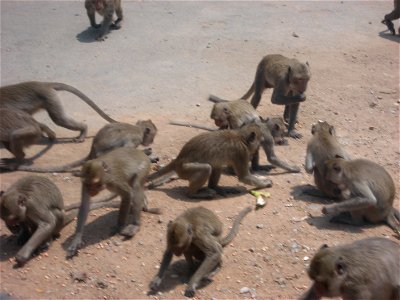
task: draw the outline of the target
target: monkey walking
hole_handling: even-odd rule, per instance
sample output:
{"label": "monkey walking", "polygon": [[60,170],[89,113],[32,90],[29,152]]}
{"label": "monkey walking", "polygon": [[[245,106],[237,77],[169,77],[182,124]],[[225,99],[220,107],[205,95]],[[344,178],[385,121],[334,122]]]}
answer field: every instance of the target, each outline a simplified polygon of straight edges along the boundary
{"label": "monkey walking", "polygon": [[[110,29],[120,29],[123,18],[123,13],[121,4],[121,0],[85,0],[85,6],[90,23],[93,28],[99,29],[100,33],[96,38],[96,40],[101,41],[105,40]],[[95,12],[99,13],[103,18],[102,24],[97,24],[95,18]],[[117,16],[117,20],[113,23],[113,19],[114,11]]]}
{"label": "monkey walking", "polygon": [[356,225],[361,225],[366,221],[372,223],[384,222],[400,236],[400,213],[393,205],[395,194],[395,185],[393,180],[389,173],[381,166],[371,161],[363,159],[349,160],[349,161],[339,158],[329,159],[325,164],[325,178],[337,185],[340,190],[343,201],[336,203],[324,206],[322,212],[328,215],[333,215],[332,221]]}
{"label": "monkey walking", "polygon": [[[232,188],[220,187],[218,184],[223,166],[232,166],[241,182],[261,188],[272,187],[272,181],[267,179],[262,179],[250,174],[248,166],[249,161],[258,150],[262,136],[261,128],[256,124],[250,124],[236,130],[225,130],[202,133],[194,137],[185,144],[176,158],[170,163],[156,172],[148,176],[147,180],[154,180],[171,172],[175,171],[180,178],[189,180],[188,196],[192,198],[207,199],[213,199],[217,193],[224,196],[229,193],[238,193],[239,190]],[[201,188],[208,180],[208,188],[202,190]]]}
{"label": "monkey walking", "polygon": [[[44,168],[31,166],[18,166],[16,169],[20,171],[37,172],[41,173],[68,172],[72,171],[72,169],[81,165],[86,161],[96,158],[114,149],[121,147],[138,147],[140,144],[146,147],[150,145],[153,141],[157,132],[157,128],[151,120],[138,120],[135,125],[117,122],[108,124],[98,131],[93,140],[92,143],[91,149],[88,155],[83,158],[62,166]],[[147,149],[144,151],[148,156],[152,155],[151,150]],[[158,158],[152,157],[152,162],[158,161]],[[0,129],[0,135],[1,133],[1,127]]]}
{"label": "monkey walking", "polygon": [[312,125],[311,129],[312,137],[308,143],[307,146],[305,162],[305,169],[307,173],[314,175],[314,182],[318,189],[312,188],[304,190],[303,193],[306,194],[319,197],[327,197],[337,199],[341,197],[341,192],[337,185],[332,182],[325,179],[325,162],[329,159],[340,157],[350,161],[350,156],[345,151],[339,143],[336,137],[335,127],[324,121],[318,121],[318,123]]}
{"label": "monkey walking", "polygon": [[[29,259],[34,251],[45,244],[50,242],[54,238],[59,237],[61,230],[77,216],[79,203],[72,204],[64,207],[63,199],[60,191],[56,185],[50,180],[44,177],[34,176],[25,176],[17,181],[6,191],[0,191],[0,217],[5,223],[8,229],[14,234],[18,234],[18,243],[24,244],[15,257],[17,264],[20,266],[24,265]],[[106,207],[118,207],[119,203],[117,202],[96,201],[91,205],[90,210]]]}
{"label": "monkey walking", "polygon": [[80,135],[74,139],[78,142],[83,142],[87,134],[87,125],[78,122],[68,117],[65,113],[60,100],[57,96],[56,91],[67,91],[75,95],[81,99],[97,112],[102,118],[111,123],[116,121],[103,112],[94,102],[79,90],[67,84],[52,82],[43,82],[31,81],[12,85],[4,86],[0,88],[0,108],[11,109],[18,109],[32,115],[34,113],[42,109],[46,110],[53,121],[60,126],[71,130],[80,131]]}
{"label": "monkey walking", "polygon": [[[392,34],[393,35],[395,35],[395,30],[394,25],[392,21],[393,21],[400,18],[400,0],[394,0],[394,10],[390,13],[385,15],[383,21],[382,19],[381,23],[386,25],[388,29]],[[399,35],[400,33],[400,26],[399,28]]]}
{"label": "monkey walking", "polygon": [[321,247],[314,256],[308,270],[308,275],[313,281],[311,288],[299,299],[303,300],[317,300],[323,297],[340,297],[344,300],[395,300],[400,298],[400,258],[399,260],[400,247],[397,243],[386,238],[376,237],[359,240],[349,244],[329,248],[326,244]]}
{"label": "monkey walking", "polygon": [[[190,269],[194,273],[191,278],[185,291],[185,297],[193,297],[200,281],[208,276],[217,268],[222,264],[222,248],[229,244],[237,234],[241,220],[252,210],[251,207],[244,208],[235,219],[231,231],[224,237],[222,237],[222,224],[217,215],[210,210],[200,206],[193,208],[187,209],[173,221],[170,221],[167,228],[167,247],[164,253],[158,274],[154,277],[149,286],[151,294],[157,292],[161,284],[164,274],[172,259],[173,255],[179,256],[183,254]],[[197,268],[194,259],[201,263]]]}

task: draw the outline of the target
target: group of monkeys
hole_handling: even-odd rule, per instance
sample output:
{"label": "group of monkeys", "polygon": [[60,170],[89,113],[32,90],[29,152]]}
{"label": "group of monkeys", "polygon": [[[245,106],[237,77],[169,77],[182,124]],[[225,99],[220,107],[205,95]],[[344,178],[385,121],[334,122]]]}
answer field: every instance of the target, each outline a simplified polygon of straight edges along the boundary
{"label": "group of monkeys", "polygon": [[[182,148],[177,157],[168,164],[150,175],[151,163],[159,161],[149,148],[138,150],[138,145],[150,146],[158,130],[151,120],[140,120],[134,125],[115,121],[79,90],[66,84],[46,82],[25,82],[0,88],[0,141],[15,157],[11,159],[2,159],[0,167],[8,171],[51,172],[72,172],[82,180],[81,202],[64,206],[61,192],[49,178],[38,176],[24,176],[0,194],[0,216],[13,234],[18,234],[17,242],[23,245],[15,257],[17,266],[23,266],[35,252],[39,251],[59,235],[63,227],[77,217],[76,233],[67,251],[67,258],[75,256],[82,245],[83,229],[90,210],[105,207],[119,207],[116,233],[130,239],[139,231],[141,211],[160,214],[159,208],[149,208],[144,185],[153,188],[165,183],[174,171],[181,178],[189,181],[187,196],[191,198],[207,199],[241,192],[237,189],[219,186],[218,182],[225,167],[235,174],[241,182],[259,188],[271,187],[273,181],[253,174],[258,171],[279,167],[289,172],[300,172],[300,168],[287,163],[275,156],[274,145],[287,143],[283,135],[298,139],[302,137],[295,129],[299,106],[306,98],[307,85],[311,77],[309,64],[277,54],[264,56],[257,67],[254,82],[242,98],[230,102],[211,95],[208,99],[214,103],[211,114],[217,128],[172,120],[170,124],[194,127],[207,130],[189,140]],[[391,176],[382,166],[364,159],[351,159],[336,138],[334,127],[326,122],[320,121],[311,127],[312,136],[306,148],[305,172],[313,173],[316,187],[305,190],[305,194],[334,199],[335,203],[323,206],[322,213],[333,217],[332,221],[355,225],[384,222],[400,236],[400,213],[393,205],[395,194],[395,185]],[[400,299],[400,246],[394,241],[377,237],[357,241],[347,245],[332,247],[323,245],[313,257],[308,272],[314,284],[300,299],[316,299],[341,296],[345,299]],[[217,215],[208,209],[200,206],[186,210],[167,225],[167,244],[158,273],[149,285],[150,293],[156,293],[173,256],[183,254],[193,275],[186,287],[185,296],[193,297],[201,281],[217,271],[222,261],[222,250],[237,234],[241,220],[251,211],[251,207],[244,208],[235,219],[232,228],[226,236],[222,236],[222,224]],[[60,90],[69,91],[82,99],[109,123],[95,135],[89,154],[84,158],[62,166],[43,168],[32,166],[32,160],[25,158],[24,148],[38,142],[45,133],[50,141],[56,138],[54,131],[32,118],[32,114],[43,108],[57,125],[80,132],[75,141],[81,142],[86,138],[87,126],[66,116],[56,93]],[[86,0],[85,4],[91,25],[100,28],[99,40],[104,39],[108,29],[119,29],[122,18],[121,2],[117,0]],[[262,118],[256,110],[265,88],[273,88],[271,103],[285,106],[283,117]],[[90,199],[106,188],[112,194],[91,203]],[[259,165],[259,148],[264,150],[270,165]],[[96,25],[94,11],[105,13],[102,25]],[[114,11],[119,19],[113,23]],[[121,201],[112,200],[120,195]],[[74,169],[82,164],[81,170]]]}

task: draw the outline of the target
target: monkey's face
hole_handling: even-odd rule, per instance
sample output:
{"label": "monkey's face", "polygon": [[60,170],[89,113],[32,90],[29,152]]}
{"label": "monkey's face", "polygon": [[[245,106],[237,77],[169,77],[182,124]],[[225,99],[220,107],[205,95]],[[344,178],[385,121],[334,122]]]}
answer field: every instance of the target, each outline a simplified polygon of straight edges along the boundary
{"label": "monkey's face", "polygon": [[13,234],[17,234],[21,228],[21,223],[25,222],[26,218],[26,200],[24,196],[17,193],[9,194],[4,193],[1,197],[0,212],[0,216],[5,222],[7,227]]}
{"label": "monkey's face", "polygon": [[284,145],[286,141],[284,137],[285,131],[285,125],[282,117],[272,117],[272,118],[268,118],[267,121],[268,127],[274,140],[274,143],[278,145]]}
{"label": "monkey's face", "polygon": [[231,113],[228,106],[224,103],[215,103],[213,107],[210,117],[210,118],[214,120],[215,124],[215,125],[221,129],[225,129],[229,127],[229,118],[231,114]]}
{"label": "monkey's face", "polygon": [[147,121],[139,121],[135,124],[140,127],[144,128],[144,132],[143,139],[141,144],[144,146],[148,146],[152,143],[153,143],[155,136],[157,133],[157,129],[154,123],[150,120],[145,120]]}
{"label": "monkey's face", "polygon": [[308,65],[308,63],[304,64],[296,64],[292,66],[289,70],[289,84],[290,90],[299,94],[303,93],[307,90],[307,86],[310,79],[311,75]]}
{"label": "monkey's face", "polygon": [[173,222],[170,222],[168,225],[167,237],[168,243],[168,248],[177,256],[181,255],[188,250],[191,244],[192,240],[192,236],[193,234],[191,226],[188,223],[186,227],[182,224]]}
{"label": "monkey's face", "polygon": [[105,171],[100,162],[96,162],[90,161],[86,163],[85,163],[82,169],[82,184],[84,184],[91,197],[95,196],[96,195],[101,191],[106,188],[104,181]]}

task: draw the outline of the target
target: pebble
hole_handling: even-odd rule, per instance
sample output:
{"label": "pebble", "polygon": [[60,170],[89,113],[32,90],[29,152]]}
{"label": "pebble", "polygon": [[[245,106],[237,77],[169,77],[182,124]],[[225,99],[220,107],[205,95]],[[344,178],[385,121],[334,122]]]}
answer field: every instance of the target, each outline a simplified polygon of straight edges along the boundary
{"label": "pebble", "polygon": [[262,224],[257,224],[256,227],[258,229],[263,229],[264,227],[264,225]]}

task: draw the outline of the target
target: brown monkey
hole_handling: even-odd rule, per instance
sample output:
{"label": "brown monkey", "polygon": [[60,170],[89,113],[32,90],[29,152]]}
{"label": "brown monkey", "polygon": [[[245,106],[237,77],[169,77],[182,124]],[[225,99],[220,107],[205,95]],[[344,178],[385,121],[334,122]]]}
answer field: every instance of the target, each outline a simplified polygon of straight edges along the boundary
{"label": "brown monkey", "polygon": [[251,101],[252,106],[256,109],[259,104],[263,91],[267,88],[273,88],[271,100],[273,104],[285,105],[284,115],[283,116],[288,125],[288,136],[301,139],[302,135],[296,132],[294,128],[297,118],[297,114],[300,103],[306,100],[305,92],[307,88],[308,81],[310,80],[311,75],[308,62],[304,64],[295,59],[291,59],[278,54],[272,54],[264,57],[260,62],[257,67],[255,78],[253,83],[247,92],[240,99],[247,99],[253,94]]}
{"label": "brown monkey", "polygon": [[[394,25],[392,21],[400,18],[400,0],[394,0],[394,10],[390,13],[384,16],[384,18],[381,22],[381,23],[386,25],[388,29],[392,34],[393,35],[395,35],[395,30]],[[400,33],[400,27],[399,29],[399,35]]]}
{"label": "brown monkey", "polygon": [[[52,172],[66,172],[71,171],[71,169],[84,163],[85,161],[96,158],[116,148],[123,147],[138,147],[139,145],[148,146],[152,143],[157,132],[157,129],[154,123],[150,120],[139,120],[135,125],[117,122],[108,124],[98,131],[93,140],[90,152],[87,156],[78,160],[62,166],[48,168],[44,168],[28,166],[21,166],[17,169],[21,171],[39,172],[43,173]],[[151,151],[146,154],[151,154]]]}
{"label": "brown monkey", "polygon": [[337,140],[334,126],[331,125],[325,121],[318,121],[318,123],[312,125],[311,129],[312,137],[308,143],[307,148],[305,162],[305,169],[308,174],[314,174],[314,180],[319,191],[315,190],[314,188],[303,191],[303,193],[321,197],[327,196],[331,198],[340,198],[341,192],[337,185],[325,179],[325,162],[329,159],[340,157],[350,161],[349,155],[344,150]]}
{"label": "brown monkey", "polygon": [[[202,133],[194,137],[184,145],[176,159],[158,171],[148,176],[148,180],[154,180],[171,172],[175,171],[181,179],[189,180],[189,184],[188,197],[195,198],[211,199],[215,197],[216,193],[223,195],[227,193],[237,193],[239,190],[232,188],[221,188],[218,184],[223,166],[229,166],[233,167],[240,181],[246,184],[253,185],[259,188],[263,188],[272,186],[271,180],[258,178],[250,173],[248,167],[248,163],[252,157],[258,150],[262,136],[261,128],[256,124],[250,124],[236,130],[225,130]],[[208,179],[208,188],[201,191],[200,190]]]}
{"label": "brown monkey", "polygon": [[38,82],[32,81],[30,82],[24,82],[17,84],[5,86],[0,88],[0,108],[17,109],[22,110],[30,114],[32,114],[42,109],[46,110],[53,121],[58,125],[66,128],[72,130],[80,131],[80,135],[76,139],[76,141],[82,142],[86,136],[87,132],[87,126],[83,123],[77,122],[70,118],[66,115],[59,99],[56,94],[56,91],[67,91],[79,97],[80,98],[91,107],[103,118],[109,122],[117,122],[106,114],[90,99],[80,91],[73,87],[63,83],[47,82]]}
{"label": "brown monkey", "polygon": [[314,282],[311,288],[299,299],[306,300],[317,300],[323,297],[342,297],[343,300],[371,300],[375,299],[386,300],[392,300],[399,299],[400,295],[400,258],[399,260],[400,247],[397,243],[386,238],[376,237],[356,241],[350,244],[342,245],[334,247],[329,247],[326,244],[321,247],[312,259],[308,272],[309,276]]}
{"label": "brown monkey", "polygon": [[395,194],[395,187],[393,179],[387,171],[381,166],[371,161],[363,159],[359,159],[347,161],[340,158],[329,159],[325,164],[325,178],[337,185],[340,190],[345,201],[324,206],[322,212],[328,215],[336,215],[331,221],[359,225],[366,221],[372,223],[384,222],[398,234],[400,235],[400,213],[393,205]]}
{"label": "brown monkey", "polygon": [[[86,222],[90,202],[90,198],[96,195],[102,190],[106,188],[111,191],[116,193],[121,197],[121,201],[117,225],[117,229],[120,234],[129,238],[133,237],[140,229],[140,214],[145,204],[144,187],[144,181],[150,170],[150,160],[143,152],[133,147],[121,147],[113,150],[95,159],[87,161],[83,166],[81,171],[82,181],[81,205],[79,211],[77,225],[74,239],[67,252],[68,257],[75,256],[82,243],[83,229]],[[128,219],[130,212],[132,215],[132,222],[128,225]]]}
{"label": "brown monkey", "polygon": [[[20,179],[11,186],[6,192],[0,191],[0,216],[4,221],[11,233],[19,233],[18,242],[25,245],[19,251],[16,256],[17,265],[22,265],[28,261],[32,254],[38,247],[51,241],[52,238],[58,237],[62,228],[73,220],[77,215],[79,202],[65,207],[61,193],[55,184],[50,180],[44,177],[34,176],[27,176]],[[90,208],[90,210],[106,207],[117,207],[118,202],[114,202],[96,201]]]}
{"label": "brown monkey", "polygon": [[[121,0],[85,0],[85,6],[90,23],[91,26],[95,28],[99,28],[100,32],[96,40],[103,41],[108,37],[106,36],[110,29],[120,29],[123,18],[123,13],[121,4]],[[103,21],[101,25],[96,23],[95,16],[95,12],[99,13],[103,17]],[[113,19],[114,11],[117,16],[117,20],[113,23]]]}
{"label": "brown monkey", "polygon": [[24,162],[25,154],[23,149],[38,142],[42,136],[43,131],[51,140],[55,139],[55,133],[45,125],[38,122],[29,114],[21,110],[16,109],[0,108],[0,141],[8,151],[9,151],[14,155],[16,160],[15,164],[9,164],[8,167],[12,169],[16,168],[20,164]]}
{"label": "brown monkey", "polygon": [[[222,224],[217,215],[210,210],[200,206],[193,208],[187,209],[173,221],[169,222],[167,230],[167,247],[164,253],[160,268],[158,274],[154,277],[149,286],[152,293],[156,292],[161,284],[162,278],[172,259],[173,255],[179,256],[183,254],[188,264],[191,271],[195,271],[191,278],[185,291],[185,297],[193,297],[200,281],[208,276],[217,268],[222,264],[222,248],[230,243],[237,234],[241,220],[252,210],[251,207],[244,208],[235,219],[231,231],[224,237],[222,237]],[[197,269],[194,259],[199,261],[200,264]]]}

